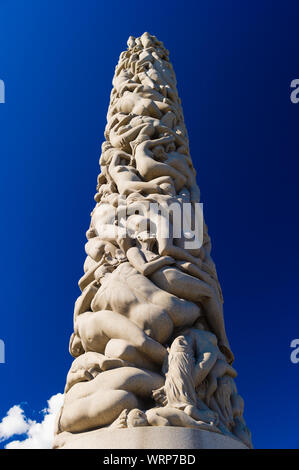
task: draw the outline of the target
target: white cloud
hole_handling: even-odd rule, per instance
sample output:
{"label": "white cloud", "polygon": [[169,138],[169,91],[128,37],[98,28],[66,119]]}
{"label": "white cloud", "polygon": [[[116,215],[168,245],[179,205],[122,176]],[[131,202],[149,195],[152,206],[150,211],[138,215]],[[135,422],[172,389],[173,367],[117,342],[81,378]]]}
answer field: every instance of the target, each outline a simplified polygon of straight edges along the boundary
{"label": "white cloud", "polygon": [[4,441],[16,434],[22,434],[28,431],[30,425],[26,418],[22,409],[19,405],[16,405],[9,409],[6,416],[2,420],[0,424],[0,442]]}
{"label": "white cloud", "polygon": [[4,447],[7,449],[46,449],[52,447],[53,437],[55,418],[61,407],[63,402],[63,394],[59,393],[52,396],[48,401],[48,407],[41,412],[43,417],[42,422],[33,421],[27,418],[24,414],[24,412],[20,406],[16,405],[11,408],[0,424],[0,441],[6,440],[15,435],[26,434],[26,438],[23,440],[15,440],[9,443]]}

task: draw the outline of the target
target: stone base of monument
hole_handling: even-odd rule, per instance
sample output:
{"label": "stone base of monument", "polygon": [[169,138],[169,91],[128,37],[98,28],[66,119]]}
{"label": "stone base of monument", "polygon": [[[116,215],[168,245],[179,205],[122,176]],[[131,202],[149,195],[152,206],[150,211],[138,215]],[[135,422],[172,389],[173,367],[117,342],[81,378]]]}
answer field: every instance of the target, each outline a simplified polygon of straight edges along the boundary
{"label": "stone base of monument", "polygon": [[249,449],[245,445],[238,440],[218,433],[194,429],[178,427],[140,427],[128,429],[99,429],[82,433],[72,433],[64,432],[56,436],[53,447],[57,449]]}

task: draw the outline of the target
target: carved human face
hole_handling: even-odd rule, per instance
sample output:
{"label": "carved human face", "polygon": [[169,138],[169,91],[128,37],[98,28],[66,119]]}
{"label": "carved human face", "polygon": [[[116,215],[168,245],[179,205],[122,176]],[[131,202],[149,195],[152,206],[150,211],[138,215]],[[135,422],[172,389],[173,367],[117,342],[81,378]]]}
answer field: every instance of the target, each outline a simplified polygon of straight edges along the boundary
{"label": "carved human face", "polygon": [[134,409],[130,411],[127,418],[128,427],[137,427],[148,426],[148,423],[147,418],[144,412],[138,409]]}

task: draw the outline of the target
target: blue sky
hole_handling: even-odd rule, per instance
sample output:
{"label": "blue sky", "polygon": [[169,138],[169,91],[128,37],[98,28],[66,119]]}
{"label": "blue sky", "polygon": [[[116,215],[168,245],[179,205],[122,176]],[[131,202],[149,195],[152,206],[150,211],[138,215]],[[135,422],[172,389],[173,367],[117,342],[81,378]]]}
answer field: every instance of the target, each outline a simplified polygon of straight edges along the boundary
{"label": "blue sky", "polygon": [[148,1],[44,0],[0,0],[0,77],[6,84],[6,104],[0,104],[0,134],[1,170],[0,174],[1,246],[1,304],[0,337],[6,345],[6,364],[0,364],[0,420],[13,405],[21,404],[34,420],[50,397],[62,391],[71,359],[68,353],[68,342],[72,327],[73,304],[79,293],[77,283],[82,274],[85,234],[93,207],[99,156],[115,64],[130,34],[137,36],[147,30],[165,42],[174,66],[190,139],[191,153],[198,174],[205,214],[213,244],[213,255],[223,289],[227,330],[236,359],[238,389],[245,400],[245,416],[256,448],[298,448],[298,403],[299,366],[290,362],[290,341],[299,337],[298,302],[298,169],[298,136],[299,106],[290,102],[290,81],[299,77],[298,50],[299,5],[292,1],[163,1]]}

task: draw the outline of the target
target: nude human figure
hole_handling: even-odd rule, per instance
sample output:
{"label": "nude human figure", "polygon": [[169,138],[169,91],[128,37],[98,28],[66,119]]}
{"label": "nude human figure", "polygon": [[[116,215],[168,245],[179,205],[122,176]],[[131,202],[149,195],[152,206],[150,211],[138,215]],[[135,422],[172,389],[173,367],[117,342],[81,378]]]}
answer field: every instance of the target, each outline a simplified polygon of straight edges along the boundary
{"label": "nude human figure", "polygon": [[173,195],[174,191],[171,178],[166,176],[159,177],[151,181],[145,182],[141,180],[136,169],[131,164],[131,156],[122,150],[112,148],[105,150],[105,160],[107,163],[109,169],[109,173],[113,179],[117,187],[119,194],[126,196],[134,192],[142,192],[146,194],[169,192]]}
{"label": "nude human figure", "polygon": [[157,372],[159,372],[161,365],[156,363],[147,355],[143,353],[129,342],[129,341],[121,339],[110,339],[105,348],[105,356],[112,359],[121,359],[125,363],[129,363],[134,366],[146,369]]}
{"label": "nude human figure", "polygon": [[[139,346],[142,342],[142,338],[137,338],[137,342],[128,338],[124,339],[117,338],[113,338],[109,339],[103,351],[103,347],[100,348],[106,359],[119,359],[125,365],[130,365],[155,371],[159,371],[161,366],[161,362],[157,363],[150,356],[144,352],[145,348],[141,349]],[[73,357],[78,358],[86,354],[81,338],[77,334],[73,333],[70,338],[69,347],[69,352]],[[136,333],[136,329],[129,332]],[[88,351],[92,355],[94,351]],[[162,353],[166,355],[166,350]],[[95,337],[96,332],[92,333]],[[140,336],[140,331],[138,331],[138,335]],[[145,340],[147,341],[147,336],[145,336]],[[100,353],[94,352],[97,354],[102,354]]]}
{"label": "nude human figure", "polygon": [[85,251],[87,255],[91,257],[94,261],[99,262],[102,258],[105,253],[110,254],[111,258],[115,258],[120,259],[123,255],[120,249],[111,242],[102,240],[101,238],[97,236],[87,241],[85,245]]}
{"label": "nude human figure", "polygon": [[[178,260],[183,260],[201,266],[203,260],[194,256],[185,249],[175,244],[171,235],[172,231],[172,224],[168,213],[169,205],[173,199],[170,194],[152,194],[146,198],[138,193],[133,193],[128,196],[126,201],[119,199],[121,197],[113,194],[108,198],[112,197],[118,204],[111,204],[108,200],[102,201],[102,204],[97,206],[93,212],[92,217],[92,223],[98,235],[104,240],[110,241],[114,243],[118,241],[123,244],[122,240],[126,238],[126,229],[121,233],[122,227],[115,225],[123,209],[122,203],[125,204],[125,209],[130,213],[134,213],[135,208],[145,210],[152,218],[151,223],[157,227],[156,234],[159,254],[163,256],[171,256]],[[151,203],[157,204],[162,210],[161,214],[151,211]],[[166,182],[160,186],[167,193],[169,186]]]}
{"label": "nude human figure", "polygon": [[[151,62],[143,63],[139,61],[136,67],[136,74],[141,83],[148,86],[152,86],[154,89],[159,87],[160,91],[163,95],[168,97],[174,102],[178,101],[178,96],[175,79],[173,80],[171,77],[171,84],[165,79],[166,75],[169,77],[169,71],[164,68],[159,63],[159,72]],[[156,64],[156,62],[153,63]]]}
{"label": "nude human figure", "polygon": [[[148,357],[150,361],[158,364],[162,363],[166,353],[166,349],[158,342],[146,335],[143,330],[124,316],[114,311],[103,310],[95,312],[85,312],[77,317],[74,328],[75,333],[72,342],[75,344],[71,346],[72,353],[79,355],[82,353],[82,347],[85,352],[91,351],[103,354],[110,339],[118,339],[125,340],[137,349],[141,353]],[[76,345],[77,351],[75,349]]]}
{"label": "nude human figure", "polygon": [[138,85],[138,83],[134,77],[134,75],[131,71],[123,69],[121,69],[117,75],[116,73],[114,77],[112,83],[118,95],[119,96],[120,96],[126,91],[134,91],[134,90]]}
{"label": "nude human figure", "polygon": [[[191,229],[188,219],[188,226],[179,226],[181,237],[174,233],[173,224],[173,218],[180,217],[184,209],[178,201],[175,206],[169,205],[170,210],[175,209],[175,213],[170,217],[166,210],[164,204],[159,206],[160,212],[158,215],[153,209],[149,201],[155,201],[155,197],[145,198],[135,197],[136,203],[128,203],[128,216],[126,226],[130,235],[136,239],[136,243],[140,250],[147,253],[146,258],[148,262],[152,256],[157,257],[151,253],[152,249],[146,246],[155,244],[159,254],[171,256],[175,258],[177,266],[182,270],[204,281],[208,282],[207,273],[212,279],[214,287],[221,291],[218,281],[215,266],[206,250],[206,243],[205,232],[203,229],[203,241],[201,242],[195,227],[194,234],[196,238],[195,243],[185,246],[190,237],[189,236]],[[119,245],[125,250],[134,245],[122,235],[122,240],[118,240]],[[137,210],[142,213],[129,215],[133,210]],[[172,197],[166,197],[166,204],[168,198],[170,202]],[[140,264],[138,269],[142,269]],[[178,216],[176,213],[178,208]]]}
{"label": "nude human figure", "polygon": [[231,365],[227,363],[225,356],[219,352],[217,360],[215,364],[210,371],[207,379],[207,383],[206,402],[208,406],[210,404],[210,400],[212,396],[216,391],[218,386],[218,380],[224,376],[228,376],[234,379],[237,375],[237,372]]}
{"label": "nude human figure", "polygon": [[[230,430],[229,431],[229,427],[227,427],[228,423],[225,423],[225,419],[220,408],[216,398],[214,394],[210,400],[209,409],[213,411],[218,415],[219,421],[217,425],[223,434],[225,434],[231,437],[234,437]],[[199,404],[204,403],[205,405],[206,395],[207,383],[208,382],[204,381],[197,387],[196,394],[197,392],[197,399]],[[162,389],[163,391],[163,386]]]}
{"label": "nude human figure", "polygon": [[[193,303],[187,301],[177,297],[162,290],[131,266],[128,262],[124,262],[117,267],[112,273],[101,271],[99,279],[101,286],[91,303],[92,310],[112,310],[127,317],[153,338],[162,343],[166,342],[172,333],[174,326],[184,326],[191,325],[200,316],[200,308]],[[170,262],[166,259],[161,259],[160,264]]]}
{"label": "nude human figure", "polygon": [[[231,362],[233,358],[226,335],[225,330],[222,309],[222,301],[219,299],[217,291],[209,284],[182,271],[173,266],[166,266],[169,264],[169,258],[164,258],[160,263],[160,268],[151,274],[151,280],[160,288],[168,293],[180,298],[193,302],[198,302],[202,304],[208,321],[219,340],[219,346],[223,351]],[[140,264],[146,264],[140,253],[133,248],[130,253],[135,253],[131,257],[131,263],[135,268],[140,269]],[[156,334],[165,334],[164,338],[171,334],[170,325],[169,326],[169,332],[166,325],[162,331],[157,323]],[[142,315],[138,314],[135,317],[135,321],[140,321],[139,325],[142,325]],[[129,312],[133,317],[135,313],[135,309],[127,309],[126,312]],[[97,309],[106,309],[107,307],[99,304]],[[123,246],[127,239],[121,239],[119,242]],[[146,307],[145,310],[143,318],[146,319]],[[139,299],[135,297],[136,306]],[[182,250],[185,257],[188,255]],[[164,316],[159,316],[161,321]],[[165,264],[161,268],[161,262]],[[159,338],[152,332],[156,338]],[[98,297],[98,293],[94,300]],[[160,314],[156,311],[158,316]]]}
{"label": "nude human figure", "polygon": [[198,398],[196,392],[196,388],[204,381],[215,364],[219,355],[219,351],[217,347],[217,339],[212,333],[194,328],[190,328],[182,331],[174,340],[171,345],[167,359],[167,364],[165,368],[165,384],[161,390],[157,390],[153,392],[153,396],[157,402],[172,407],[180,409],[196,420],[209,419],[217,423],[215,415],[206,407],[198,406]]}
{"label": "nude human figure", "polygon": [[191,192],[191,202],[195,202],[199,201],[199,190],[197,186],[195,178],[196,174],[186,147],[184,141],[180,140],[180,144],[177,149],[175,142],[179,137],[176,135],[167,135],[154,140],[149,140],[144,135],[143,142],[141,137],[134,142],[133,152],[136,162],[136,167],[146,181],[158,176],[167,175],[173,177],[176,190],[178,193],[185,185]]}
{"label": "nude human figure", "polygon": [[169,52],[165,47],[163,42],[157,39],[158,38],[154,35],[149,34],[148,32],[144,32],[139,38],[140,42],[144,49],[153,48],[159,53],[163,53],[163,57],[167,55],[168,58]]}
{"label": "nude human figure", "polygon": [[[129,261],[134,268],[143,275],[149,277],[149,279],[161,289],[182,299],[201,304],[203,308],[203,312],[213,331],[219,339],[219,346],[223,351],[231,362],[233,357],[226,334],[222,310],[222,302],[216,285],[212,278],[202,271],[202,277],[204,281],[181,271],[175,264],[175,260],[167,257],[160,257],[154,254],[151,248],[155,240],[148,235],[143,237],[140,233],[136,240],[137,246],[132,246],[126,250],[126,255]],[[197,271],[200,268],[196,267]]]}
{"label": "nude human figure", "polygon": [[[101,203],[96,205],[96,206],[92,213],[92,217],[91,221],[92,225],[96,231],[97,236],[101,237],[104,240],[111,241],[115,240],[117,233],[117,229],[115,226],[115,221],[117,217],[117,207],[109,202],[105,202],[101,201]],[[109,238],[109,240],[106,239]]]}
{"label": "nude human figure", "polygon": [[109,370],[120,367],[122,367],[127,364],[120,359],[114,358],[109,358],[102,354],[95,352],[87,352],[77,357],[73,362],[67,376],[66,384],[64,392],[67,393],[70,389],[74,385],[79,382],[92,380],[94,378],[100,373],[104,371]]}
{"label": "nude human figure", "polygon": [[244,401],[242,397],[238,394],[236,386],[233,380],[231,380],[232,392],[231,399],[232,409],[234,420],[234,425],[232,430],[233,434],[237,437],[246,445],[250,448],[252,448],[251,432],[247,426],[243,417],[244,407]]}
{"label": "nude human figure", "polygon": [[[174,201],[172,196],[164,194],[153,194],[145,197],[137,193],[135,193],[128,196],[127,201],[128,214],[134,214],[135,209],[146,215],[139,216],[141,226],[150,225],[156,239],[158,252],[162,256],[169,256],[175,259],[192,263],[199,266],[202,266],[202,260],[199,258],[194,256],[186,249],[176,244],[173,234],[174,230],[172,218],[170,213],[171,205]],[[118,237],[118,242],[125,251],[126,237],[124,234],[122,237]],[[128,217],[127,226],[130,222],[132,217]]]}
{"label": "nude human figure", "polygon": [[[77,299],[75,303],[74,309],[74,313],[73,317],[74,321],[75,322],[79,314],[80,315],[86,312],[91,310],[91,303],[99,288],[98,284],[96,280],[94,280],[86,286],[83,290],[81,294]],[[97,267],[98,263],[96,263]]]}
{"label": "nude human figure", "polygon": [[162,289],[175,295],[195,303],[197,302],[201,304],[203,308],[203,313],[212,330],[219,340],[219,347],[226,356],[229,362],[232,362],[234,358],[226,335],[221,302],[219,302],[217,294],[210,285],[186,273],[181,272],[180,270],[172,266],[167,266],[152,274],[151,279],[154,282]]}
{"label": "nude human figure", "polygon": [[[217,340],[214,334],[207,331],[199,330],[197,327],[184,330],[175,338],[170,348],[167,363],[165,370],[166,378],[164,386],[157,390],[153,391],[153,396],[155,400],[165,408],[169,407],[181,410],[193,419],[211,422],[218,424],[218,410],[221,417],[224,411],[214,407],[215,412],[208,408],[207,396],[211,397],[218,387],[214,388],[214,380],[217,380],[227,374],[231,377],[235,377],[236,373],[232,367],[227,363],[217,346]],[[205,401],[199,398],[196,392],[198,388],[205,380]]]}
{"label": "nude human figure", "polygon": [[[139,63],[137,68],[138,72],[137,76],[142,84],[150,86],[157,88],[159,87],[160,92],[165,96],[169,98],[175,102],[178,98],[178,94],[174,83],[172,83],[172,86],[166,81],[162,74],[157,71],[151,64],[141,64]],[[154,84],[154,86],[151,85]]]}
{"label": "nude human figure", "polygon": [[167,160],[167,155],[165,152],[163,145],[168,143],[173,142],[173,136],[169,135],[153,140],[149,139],[144,135],[143,141],[134,143],[133,150],[133,155],[135,159],[137,169],[146,182],[160,176],[169,176],[173,178],[176,191],[179,191],[186,183],[186,178],[182,173],[172,166],[165,163]]}
{"label": "nude human figure", "polygon": [[91,224],[97,236],[105,242],[110,242],[114,245],[121,234],[122,227],[118,226],[117,223],[121,216],[124,207],[126,203],[124,198],[118,194],[110,194],[98,204],[96,206],[92,213]]}
{"label": "nude human figure", "polygon": [[180,152],[180,147],[176,151],[176,146],[174,141],[169,143],[166,150],[167,158],[166,163],[177,170],[186,177],[186,187],[190,190],[191,198],[190,197],[191,202],[199,202],[199,189],[196,182],[196,173],[194,167],[193,169],[192,161],[189,154],[184,151]]}
{"label": "nude human figure", "polygon": [[[219,418],[219,422],[218,426],[222,433],[232,437],[236,437],[241,440],[244,444],[252,449],[251,434],[245,423],[243,416],[243,411],[244,403],[242,398],[238,395],[236,387],[232,377],[228,375],[224,376],[219,378],[217,385],[217,390],[210,400],[210,408],[217,412]],[[206,392],[206,383],[201,383],[201,392],[198,388],[198,393],[201,393],[201,397],[205,400]]]}
{"label": "nude human figure", "polygon": [[84,262],[83,268],[84,272],[85,273],[91,269],[91,268],[95,266],[96,262],[89,256],[87,256]]}
{"label": "nude human figure", "polygon": [[63,406],[60,415],[58,423],[58,431],[78,432],[109,425],[117,418],[124,409],[133,409],[140,406],[143,398],[148,398],[153,388],[161,386],[163,382],[163,378],[160,375],[150,371],[133,367],[123,367],[117,369],[109,370],[101,373],[91,380],[86,382],[85,381],[74,384],[66,394]]}
{"label": "nude human figure", "polygon": [[127,44],[128,48],[133,48],[135,45],[135,38],[134,36],[130,36],[128,39]]}
{"label": "nude human figure", "polygon": [[234,420],[232,404],[231,399],[233,392],[231,377],[227,376],[223,376],[218,379],[217,388],[215,392],[215,398],[221,411],[221,414],[224,418],[226,424],[230,430],[234,425]]}
{"label": "nude human figure", "polygon": [[[65,403],[61,410],[58,430],[61,440],[55,447],[68,447],[68,442],[82,438],[74,434],[101,428],[131,428],[141,426],[179,426],[218,432],[235,437],[250,445],[250,437],[243,418],[243,401],[238,394],[233,381],[236,372],[231,365],[233,357],[226,335],[222,309],[223,300],[215,266],[210,255],[211,245],[203,219],[194,223],[200,195],[189,151],[188,136],[176,87],[176,78],[164,45],[150,34],[144,33],[140,38],[130,37],[127,51],[122,53],[114,77],[100,162],[101,170],[94,199],[97,204],[92,214],[85,250],[84,274],[78,283],[82,291],[74,305],[74,331],[70,341],[70,352],[75,357],[67,377]],[[186,202],[191,208],[186,217],[187,224],[175,222],[186,219],[175,211],[175,204],[181,209]],[[148,213],[151,204],[158,206],[158,210]]]}
{"label": "nude human figure", "polygon": [[152,100],[147,98],[143,98],[139,95],[135,93],[129,91],[125,91],[122,97],[118,99],[114,106],[110,107],[107,116],[107,120],[114,114],[118,112],[138,114],[139,115],[148,115],[158,119],[162,118],[163,114],[170,110],[169,104],[163,102],[157,101]]}
{"label": "nude human figure", "polygon": [[188,261],[179,259],[176,262],[177,267],[183,271],[193,276],[198,278],[203,281],[211,284],[218,293],[222,303],[223,303],[223,299],[221,287],[218,280],[216,268],[214,263],[211,258],[207,253],[205,247],[205,237],[204,235],[202,244],[199,249],[196,246],[197,242],[199,244],[201,240],[196,240],[195,248],[189,248],[185,247],[185,242],[187,239],[184,232],[182,238],[178,239],[174,239],[174,244],[178,246],[179,248],[183,248],[194,257],[197,256],[200,261],[196,262],[196,263],[189,260]]}
{"label": "nude human figure", "polygon": [[[110,271],[114,270],[113,269],[113,264],[121,262],[125,259],[123,252],[112,243],[99,237],[94,237],[88,241],[85,246],[85,250],[90,259],[92,259],[95,263],[89,263],[89,267],[84,274],[80,279],[78,283],[79,287],[83,292],[95,279],[95,271],[103,264],[108,260],[110,265]],[[107,224],[108,230],[104,231],[102,226],[103,233],[108,234],[113,241],[116,232],[116,226]],[[83,300],[87,295],[87,291],[83,293],[77,301]],[[90,296],[91,292],[89,292],[88,296]],[[83,309],[80,307],[81,313]],[[94,289],[96,285],[94,282]],[[78,308],[76,305],[74,309]],[[112,227],[112,230],[109,228]]]}
{"label": "nude human figure", "polygon": [[[175,240],[179,247],[186,246],[186,249],[195,256],[197,256],[201,259],[203,263],[202,268],[214,278],[217,282],[219,290],[222,290],[218,282],[217,277],[216,267],[214,262],[211,257],[211,242],[210,238],[208,234],[208,228],[203,218],[203,213],[198,211],[201,210],[196,208],[191,204],[191,195],[187,188],[183,188],[183,190],[179,193],[178,198],[181,204],[189,203],[191,207],[191,211],[184,212],[184,216],[187,215],[187,220],[188,224],[197,217],[200,222],[202,222],[202,226],[200,227],[201,245],[199,249],[197,248],[193,249],[192,245],[189,249],[189,247],[183,233],[181,238]],[[198,235],[195,230],[194,229],[194,234],[197,238]],[[196,276],[196,273],[192,274]],[[192,232],[192,230],[188,229]]]}
{"label": "nude human figure", "polygon": [[[161,119],[156,119],[150,116],[136,115],[131,114],[118,113],[112,116],[106,125],[105,134],[113,147],[120,148],[125,151],[131,153],[131,143],[138,138],[140,139],[144,136],[150,137],[161,136],[164,134],[173,130],[174,136],[176,129],[175,130],[176,116],[172,111],[168,111]],[[103,158],[101,157],[100,163],[103,164]],[[103,144],[105,148],[107,142]]]}
{"label": "nude human figure", "polygon": [[[176,89],[176,79],[171,64],[160,57],[156,53],[152,48],[148,48],[147,50],[140,53],[138,55],[134,69],[135,73],[139,72],[145,68],[148,70],[153,69],[153,80],[159,83],[163,81],[164,83],[173,89]],[[154,75],[155,71],[157,75]]]}
{"label": "nude human figure", "polygon": [[[138,115],[136,116],[131,113],[127,114],[123,113],[117,113],[112,116],[107,123],[105,130],[105,134],[109,140],[111,146],[122,149],[127,152],[131,152],[130,142],[136,139],[140,135],[146,135],[150,137],[156,132],[154,124],[162,126],[161,121],[148,116]],[[108,144],[107,142],[104,142],[102,149]],[[103,165],[103,155],[100,161]],[[136,121],[135,117],[140,118]]]}

